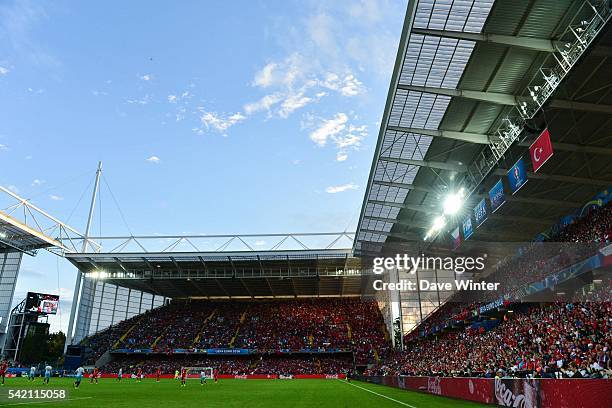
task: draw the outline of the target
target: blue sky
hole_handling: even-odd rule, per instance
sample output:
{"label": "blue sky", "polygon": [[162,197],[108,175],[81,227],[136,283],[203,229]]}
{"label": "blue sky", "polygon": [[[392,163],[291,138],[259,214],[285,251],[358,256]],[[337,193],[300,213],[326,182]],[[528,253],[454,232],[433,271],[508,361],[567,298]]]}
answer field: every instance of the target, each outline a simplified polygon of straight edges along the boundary
{"label": "blue sky", "polygon": [[[102,217],[95,218],[94,234],[195,234],[301,232],[355,230],[404,17],[406,2],[389,0],[338,1],[166,2],[134,1],[77,2],[59,1],[2,1],[0,11],[0,183],[82,231],[85,224],[90,183],[99,159],[104,162],[104,176],[129,225],[124,224],[106,186],[102,190]],[[75,271],[67,261],[41,251],[36,258],[25,257],[15,297],[20,300],[28,290],[59,293],[66,300],[71,300]],[[66,326],[70,302],[62,302],[63,318],[53,319],[53,329]]]}

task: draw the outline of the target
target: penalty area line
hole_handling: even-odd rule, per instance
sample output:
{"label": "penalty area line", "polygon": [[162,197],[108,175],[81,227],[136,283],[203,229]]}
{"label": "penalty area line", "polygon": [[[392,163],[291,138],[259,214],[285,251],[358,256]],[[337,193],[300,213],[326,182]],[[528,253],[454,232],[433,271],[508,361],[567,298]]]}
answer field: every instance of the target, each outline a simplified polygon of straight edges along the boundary
{"label": "penalty area line", "polygon": [[70,401],[84,400],[88,399],[92,399],[94,397],[76,397],[78,398],[57,399],[53,400],[39,401],[19,402],[15,403],[3,404],[7,406],[28,405],[39,404],[56,403]]}
{"label": "penalty area line", "polygon": [[399,404],[406,406],[410,408],[417,408],[417,407],[395,399],[379,393],[360,386],[347,381],[338,379],[338,381],[345,383],[352,386],[384,398]]}

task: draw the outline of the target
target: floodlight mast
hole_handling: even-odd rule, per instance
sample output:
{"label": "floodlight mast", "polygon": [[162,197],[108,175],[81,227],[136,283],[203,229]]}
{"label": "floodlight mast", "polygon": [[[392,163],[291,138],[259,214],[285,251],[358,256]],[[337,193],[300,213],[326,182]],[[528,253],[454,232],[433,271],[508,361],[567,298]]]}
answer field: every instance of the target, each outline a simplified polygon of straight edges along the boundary
{"label": "floodlight mast", "polygon": [[[75,317],[77,310],[78,301],[80,296],[82,277],[82,273],[80,269],[77,269],[77,274],[73,296],[73,302],[72,300],[71,310],[64,348],[64,353],[65,353],[72,340],[74,331]],[[89,242],[90,230],[93,218],[96,200],[99,189],[100,178],[102,171],[102,161],[99,161],[94,185],[86,227],[84,234],[82,249],[82,253],[86,253]]]}

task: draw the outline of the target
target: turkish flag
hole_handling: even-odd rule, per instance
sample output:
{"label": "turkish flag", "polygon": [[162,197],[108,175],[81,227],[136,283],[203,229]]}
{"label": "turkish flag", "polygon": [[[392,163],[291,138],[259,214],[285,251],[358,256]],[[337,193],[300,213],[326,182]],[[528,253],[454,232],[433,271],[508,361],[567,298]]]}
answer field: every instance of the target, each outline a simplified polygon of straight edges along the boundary
{"label": "turkish flag", "polygon": [[548,129],[545,129],[541,134],[534,142],[529,149],[534,172],[537,172],[540,167],[553,155],[553,150]]}

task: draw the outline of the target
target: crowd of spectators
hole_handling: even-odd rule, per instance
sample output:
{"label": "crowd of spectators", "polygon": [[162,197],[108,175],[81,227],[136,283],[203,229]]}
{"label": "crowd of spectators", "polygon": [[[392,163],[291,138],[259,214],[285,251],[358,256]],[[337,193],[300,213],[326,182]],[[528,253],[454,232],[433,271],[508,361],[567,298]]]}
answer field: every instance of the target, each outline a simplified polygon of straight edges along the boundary
{"label": "crowd of spectators", "polygon": [[372,363],[391,346],[377,302],[359,298],[310,298],[303,299],[264,301],[177,301],[144,314],[137,319],[132,319],[87,339],[87,343],[97,350],[96,357],[116,345],[115,349],[148,350],[157,353],[171,354],[180,349],[194,352],[205,349],[225,348],[248,349],[266,353],[279,351],[294,352],[311,350],[333,352],[354,352],[358,364]]}
{"label": "crowd of spectators", "polygon": [[142,369],[144,374],[156,374],[158,368],[163,375],[173,374],[182,367],[211,367],[220,375],[255,375],[259,374],[267,375],[326,374],[337,374],[346,373],[353,367],[351,354],[345,354],[305,355],[294,355],[288,356],[266,355],[203,357],[191,355],[155,356],[144,357],[132,356],[117,359],[102,368],[102,372],[108,374],[116,374],[121,367],[124,374],[129,375]]}
{"label": "crowd of spectators", "polygon": [[458,331],[448,332],[410,342],[403,352],[393,352],[385,362],[368,371],[369,374],[390,375],[471,376],[483,377],[508,376],[542,378],[612,378],[611,346],[612,342],[612,305],[610,292],[612,285],[610,280],[605,280],[594,288],[592,284],[581,290],[568,302],[520,305],[512,312],[506,312],[494,328],[488,331],[481,327],[468,326]]}
{"label": "crowd of spectators", "polygon": [[583,216],[551,236],[544,242],[535,242],[525,245],[513,256],[507,258],[495,266],[495,270],[483,279],[486,282],[501,283],[498,291],[465,291],[457,292],[443,305],[436,310],[422,322],[414,332],[423,331],[449,320],[461,321],[469,317],[471,312],[480,305],[491,301],[502,296],[508,296],[510,301],[520,294],[520,289],[529,284],[542,280],[548,276],[592,255],[600,248],[612,243],[612,202],[602,207],[593,209]]}

